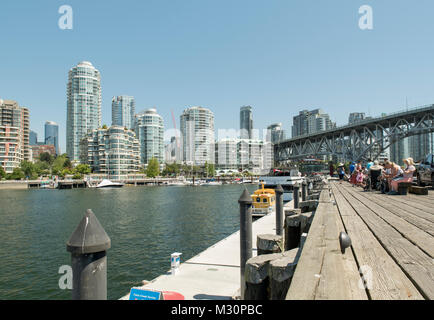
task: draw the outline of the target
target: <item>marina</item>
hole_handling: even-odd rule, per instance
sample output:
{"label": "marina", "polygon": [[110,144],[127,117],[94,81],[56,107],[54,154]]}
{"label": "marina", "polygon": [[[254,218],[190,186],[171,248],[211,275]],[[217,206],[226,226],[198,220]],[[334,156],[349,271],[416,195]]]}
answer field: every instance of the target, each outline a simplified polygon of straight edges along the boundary
{"label": "marina", "polygon": [[0,190],[0,203],[14,202],[14,206],[2,206],[0,213],[0,271],[0,298],[13,300],[20,299],[67,300],[71,299],[71,291],[59,289],[59,268],[63,265],[71,265],[71,258],[65,247],[66,242],[87,209],[91,208],[112,240],[112,245],[107,254],[108,262],[107,275],[108,299],[118,299],[127,293],[131,287],[139,285],[143,279],[153,279],[166,272],[170,267],[170,255],[175,252],[183,252],[182,259],[188,260],[239,229],[239,210],[237,200],[245,187],[251,192],[257,189],[257,185],[230,185],[206,187],[144,186],[102,189],[90,188],[80,188],[68,190],[46,190],[40,189]]}

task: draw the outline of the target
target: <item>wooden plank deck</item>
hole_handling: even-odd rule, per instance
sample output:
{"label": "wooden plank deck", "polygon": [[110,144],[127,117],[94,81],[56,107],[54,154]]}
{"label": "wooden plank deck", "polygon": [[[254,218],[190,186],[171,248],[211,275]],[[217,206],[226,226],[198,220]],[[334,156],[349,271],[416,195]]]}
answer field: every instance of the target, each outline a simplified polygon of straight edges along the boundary
{"label": "wooden plank deck", "polygon": [[308,234],[308,238],[304,246],[289,289],[286,298],[288,300],[296,300],[300,299],[317,300],[329,299],[336,300],[365,300],[368,298],[366,292],[363,287],[359,287],[360,276],[358,270],[355,259],[351,250],[346,250],[345,254],[341,253],[337,235],[342,228],[342,226],[337,209],[330,200],[328,187],[321,192],[320,201],[316,210],[314,218]]}
{"label": "wooden plank deck", "polygon": [[[389,196],[374,192],[364,192],[361,188],[353,187],[349,184],[330,181],[331,199],[327,187],[322,191],[317,209],[287,295],[287,299],[362,299],[383,300],[434,299],[434,191],[430,190],[428,195]],[[346,249],[345,254],[341,253],[338,239],[340,231],[345,231],[352,239],[352,246]]]}
{"label": "wooden plank deck", "polygon": [[[434,251],[434,228],[428,202],[423,198],[434,199],[432,192],[427,196],[393,196],[383,195],[377,192],[364,192],[361,188],[353,187],[347,183],[339,184],[332,182],[331,186],[345,226],[346,214],[351,213],[357,215],[359,222],[359,228],[369,229],[370,236],[375,238],[374,244],[378,249],[382,248],[377,258],[367,265],[373,270],[377,269],[380,261],[387,261],[387,267],[377,276],[373,273],[373,283],[384,280],[389,284],[399,284],[392,292],[398,293],[386,299],[434,299],[434,265],[433,261]],[[361,250],[355,248],[360,239],[353,240],[353,247],[357,261],[360,261],[362,256],[371,249],[367,247]],[[354,232],[348,231],[349,236],[353,239]],[[409,204],[417,202],[417,207]],[[379,288],[385,293],[385,288]],[[374,300],[374,295],[368,290]]]}

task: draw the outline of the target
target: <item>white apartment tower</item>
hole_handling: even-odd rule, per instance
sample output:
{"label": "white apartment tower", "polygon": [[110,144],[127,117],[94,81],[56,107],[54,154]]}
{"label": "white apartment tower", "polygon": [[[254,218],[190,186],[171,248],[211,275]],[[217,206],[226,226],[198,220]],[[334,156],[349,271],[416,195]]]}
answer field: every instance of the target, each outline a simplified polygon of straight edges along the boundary
{"label": "white apartment tower", "polygon": [[180,122],[182,139],[182,156],[183,160],[186,164],[203,166],[205,163],[214,164],[215,160],[215,143],[214,120],[214,113],[208,109],[199,106],[195,106],[184,110],[180,118]]}
{"label": "white apartment tower", "polygon": [[87,133],[92,130],[97,129],[101,126],[101,94],[100,73],[90,62],[84,61],[70,69],[68,76],[67,95],[67,115],[66,150],[71,161],[78,161],[80,156],[80,143],[82,139],[86,137]]}

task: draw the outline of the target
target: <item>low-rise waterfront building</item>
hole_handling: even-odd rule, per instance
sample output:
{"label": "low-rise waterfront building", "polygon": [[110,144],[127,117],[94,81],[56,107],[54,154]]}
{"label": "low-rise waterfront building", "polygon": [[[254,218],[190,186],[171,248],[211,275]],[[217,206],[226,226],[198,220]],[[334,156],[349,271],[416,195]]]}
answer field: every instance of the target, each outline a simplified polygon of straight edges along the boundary
{"label": "low-rise waterfront building", "polygon": [[92,130],[88,134],[86,138],[82,139],[80,146],[80,162],[89,165],[93,173],[98,173],[106,175],[113,180],[122,180],[127,178],[128,174],[138,173],[140,169],[140,151],[139,142],[135,135],[134,131],[126,129],[120,126],[113,126],[106,129],[101,128]]}
{"label": "low-rise waterfront building", "polygon": [[269,172],[273,162],[273,151],[271,142],[261,140],[249,139],[227,138],[218,141],[215,145],[215,161],[217,174],[224,174],[238,172],[243,172],[247,171],[254,174],[263,174]]}
{"label": "low-rise waterfront building", "polygon": [[55,145],[46,145],[39,144],[35,145],[31,145],[32,155],[33,161],[34,161],[38,160],[40,155],[43,153],[48,153],[54,157],[55,157],[57,153]]}

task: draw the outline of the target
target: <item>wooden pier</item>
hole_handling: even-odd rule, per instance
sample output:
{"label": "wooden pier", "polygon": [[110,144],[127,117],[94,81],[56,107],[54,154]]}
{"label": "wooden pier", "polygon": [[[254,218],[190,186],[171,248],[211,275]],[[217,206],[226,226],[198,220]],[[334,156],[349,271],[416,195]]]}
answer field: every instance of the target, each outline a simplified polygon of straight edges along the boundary
{"label": "wooden pier", "polygon": [[[349,300],[381,300],[434,299],[434,294],[434,191],[429,191],[429,195],[417,195],[409,193],[405,195],[385,195],[376,191],[364,192],[360,187],[353,187],[347,182],[330,181],[329,186],[325,186],[321,193],[318,206],[286,297],[289,300],[301,299],[306,300],[328,299]],[[342,231],[346,232],[351,239],[351,245],[342,254],[338,235]]]}

